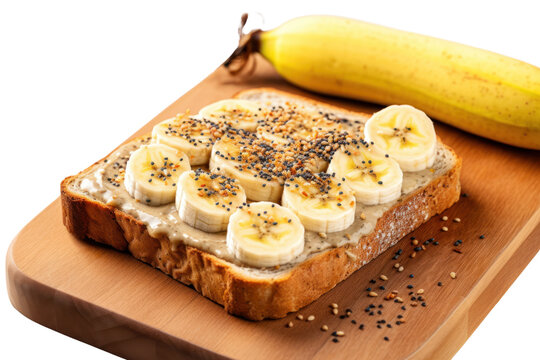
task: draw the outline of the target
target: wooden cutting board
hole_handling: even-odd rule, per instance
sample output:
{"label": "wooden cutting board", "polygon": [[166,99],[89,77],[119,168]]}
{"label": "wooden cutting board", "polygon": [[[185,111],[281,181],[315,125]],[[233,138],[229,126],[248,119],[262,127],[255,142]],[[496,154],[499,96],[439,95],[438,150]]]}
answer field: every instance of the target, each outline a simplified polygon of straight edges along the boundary
{"label": "wooden cutting board", "polygon": [[[462,188],[468,195],[440,216],[434,218],[316,301],[299,312],[302,316],[315,315],[314,322],[300,321],[291,313],[286,319],[251,322],[226,314],[220,306],[201,296],[195,291],[127,255],[96,244],[77,240],[62,225],[60,202],[56,200],[25,227],[13,241],[7,256],[7,279],[9,296],[15,308],[29,318],[45,326],[120,356],[145,359],[186,357],[259,359],[336,358],[394,359],[403,358],[450,358],[466,340],[540,248],[540,152],[517,149],[485,140],[438,123],[435,128],[439,136],[463,158]],[[241,89],[267,86],[307,95],[283,81],[260,57],[257,69],[251,77],[232,77],[221,67],[161,113],[134,136],[149,132],[154,124],[189,108],[194,112],[210,102],[229,97]],[[373,111],[381,107],[364,103],[347,101],[308,94],[314,98],[356,110]],[[433,236],[439,245],[430,244],[414,258],[409,258],[412,252],[411,235],[422,242]],[[404,300],[403,304],[383,300],[382,296],[395,289]],[[423,299],[413,308],[410,292],[424,289]],[[339,303],[339,316],[331,315],[330,303]],[[332,331],[345,331],[337,343],[333,342]],[[368,286],[381,295],[375,298],[367,297]],[[393,266],[398,261],[405,269],[399,273]],[[364,309],[371,304],[375,305],[370,316]],[[458,238],[464,241],[458,248],[452,245]],[[400,249],[404,252],[396,261],[393,256]],[[350,317],[342,316],[347,308],[352,310]],[[385,274],[390,280],[379,280],[380,274]],[[457,272],[457,279],[450,278],[450,272]],[[328,325],[327,333],[320,330],[322,325]],[[295,324],[291,329],[284,326],[291,321]],[[441,232],[443,225],[449,228],[448,232]],[[451,221],[457,217],[461,219],[460,223]],[[449,220],[441,220],[442,215],[448,216]]]}

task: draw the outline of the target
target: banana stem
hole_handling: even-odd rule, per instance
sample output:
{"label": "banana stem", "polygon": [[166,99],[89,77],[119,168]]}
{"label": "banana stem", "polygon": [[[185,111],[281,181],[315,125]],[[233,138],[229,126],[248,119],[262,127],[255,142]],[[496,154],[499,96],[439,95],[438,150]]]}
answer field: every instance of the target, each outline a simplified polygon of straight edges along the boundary
{"label": "banana stem", "polygon": [[[246,34],[243,31],[249,15],[245,12],[242,16],[238,31],[239,35],[239,42],[238,46],[225,62],[222,65],[228,70],[230,74],[235,75],[239,73],[244,69],[245,69],[251,58],[251,54],[259,50],[260,36],[263,30],[257,29],[253,30]],[[255,61],[249,72],[252,73],[255,69]]]}

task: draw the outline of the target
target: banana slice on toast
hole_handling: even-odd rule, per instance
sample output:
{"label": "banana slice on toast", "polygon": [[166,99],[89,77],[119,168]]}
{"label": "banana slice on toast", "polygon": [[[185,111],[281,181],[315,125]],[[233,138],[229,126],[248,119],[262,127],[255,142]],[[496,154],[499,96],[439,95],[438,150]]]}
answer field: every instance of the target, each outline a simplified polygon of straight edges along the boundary
{"label": "banana slice on toast", "polygon": [[433,124],[430,118],[422,111],[408,105],[392,105],[374,114],[367,122],[364,130],[365,138],[379,154],[387,154],[397,161],[403,171],[418,171],[423,170],[432,166],[436,156],[436,148],[437,140]]}
{"label": "banana slice on toast", "polygon": [[328,168],[327,172],[339,178],[345,178],[347,184],[354,192],[357,201],[366,205],[374,205],[389,202],[395,200],[400,197],[403,179],[403,174],[397,162],[389,157],[381,156],[373,152],[364,144],[358,144],[355,146],[348,146],[347,148],[338,150],[334,155]]}
{"label": "banana slice on toast", "polygon": [[345,179],[338,178],[334,175],[323,173],[314,174],[308,172],[298,175],[290,179],[286,182],[282,198],[282,205],[292,210],[300,219],[306,230],[317,232],[328,233],[341,231],[349,227],[354,221],[355,216],[356,202],[354,194],[345,184]]}
{"label": "banana slice on toast", "polygon": [[226,99],[208,105],[199,111],[199,117],[215,122],[224,123],[234,128],[254,132],[261,121],[262,123],[266,116],[266,111],[264,106],[260,103],[248,100],[236,99]]}
{"label": "banana slice on toast", "polygon": [[246,202],[246,196],[244,191],[237,180],[218,174],[214,174],[200,169],[196,169],[198,170],[185,172],[181,175],[178,181],[178,189],[176,195],[176,207],[178,211],[180,219],[191,226],[206,232],[218,232],[226,230],[228,225],[229,219],[232,214],[240,206]]}
{"label": "banana slice on toast", "polygon": [[151,206],[157,206],[173,202],[176,194],[178,177],[185,171],[190,170],[190,165],[187,157],[184,153],[166,145],[160,144],[143,145],[132,153],[126,165],[124,184],[127,191],[132,197],[139,201]]}
{"label": "banana slice on toast", "polygon": [[279,265],[289,262],[302,253],[304,246],[304,228],[296,215],[289,209],[270,202],[256,202],[240,208],[231,216],[228,228],[226,241],[228,249],[242,262],[255,267],[267,267]]}

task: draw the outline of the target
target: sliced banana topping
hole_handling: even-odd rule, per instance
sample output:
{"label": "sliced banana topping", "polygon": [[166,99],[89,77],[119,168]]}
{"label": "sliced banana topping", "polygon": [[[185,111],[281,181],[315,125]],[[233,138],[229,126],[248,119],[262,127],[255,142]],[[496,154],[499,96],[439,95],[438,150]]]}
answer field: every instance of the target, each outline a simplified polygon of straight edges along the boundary
{"label": "sliced banana topping", "polygon": [[281,198],[285,180],[299,173],[308,171],[316,173],[325,171],[334,152],[342,146],[350,142],[356,144],[357,140],[353,138],[345,131],[337,133],[331,131],[311,141],[303,139],[296,140],[285,144],[270,142],[247,132],[228,133],[217,141],[213,148],[209,166],[211,170],[238,179],[245,190],[248,199],[255,201],[267,201],[278,202]]}
{"label": "sliced banana topping", "polygon": [[433,124],[430,118],[423,112],[409,105],[392,105],[376,113],[367,121],[364,131],[366,141],[373,144],[374,149],[380,154],[387,154],[398,162],[403,171],[420,171],[432,166],[436,156],[436,146],[437,140]]}
{"label": "sliced banana topping", "polygon": [[217,141],[213,148],[209,166],[211,171],[222,174],[237,179],[245,190],[247,198],[254,201],[267,201],[278,202],[281,197],[283,189],[283,180],[277,173],[278,169],[272,163],[273,157],[275,150],[270,146],[265,146],[253,136],[230,135],[230,134]]}
{"label": "sliced banana topping", "polygon": [[194,118],[186,114],[179,114],[174,118],[168,119],[154,126],[152,133],[152,138],[153,142],[167,145],[184,152],[188,157],[191,165],[203,165],[208,163],[214,141],[223,134],[224,130],[217,124],[208,120]]}
{"label": "sliced banana topping", "polygon": [[264,121],[266,115],[266,111],[264,106],[258,102],[238,99],[225,99],[209,105],[200,110],[199,115],[201,118],[210,120],[214,122],[226,123],[232,127],[252,132],[254,132],[260,122]]}
{"label": "sliced banana topping", "polygon": [[329,132],[341,131],[342,127],[339,120],[324,113],[307,110],[301,107],[291,105],[287,106],[276,106],[271,108],[267,115],[267,119],[258,126],[257,131],[258,136],[270,142],[281,144],[292,142],[303,139],[303,140],[312,141],[323,136]]}
{"label": "sliced banana topping", "polygon": [[378,155],[369,150],[366,145],[358,144],[355,146],[348,146],[347,148],[338,150],[334,155],[326,172],[334,174],[339,178],[345,178],[347,184],[354,192],[357,201],[367,205],[374,205],[389,202],[397,199],[401,194],[401,190],[403,179],[403,174],[397,162],[388,157]]}
{"label": "sliced banana topping", "polygon": [[231,214],[240,206],[246,202],[246,196],[244,191],[237,180],[228,177],[223,175],[211,173],[200,169],[194,171],[184,172],[180,177],[178,181],[178,189],[176,195],[176,205],[180,219],[191,226],[206,232],[217,232],[226,230]]}
{"label": "sliced banana topping", "polygon": [[177,188],[177,181],[182,172],[190,170],[190,165],[186,155],[182,152],[163,144],[152,144],[148,145],[143,145],[138,149],[132,153],[126,165],[124,184],[128,193],[135,199],[152,206],[157,206],[173,202],[174,201]]}
{"label": "sliced banana topping", "polygon": [[256,202],[240,208],[231,216],[227,231],[227,246],[237,259],[249,265],[256,267],[267,267],[279,265],[289,262],[302,253],[304,246],[304,228],[296,215],[289,209],[270,202]]}
{"label": "sliced banana topping", "polygon": [[344,179],[338,178],[334,175],[323,173],[314,174],[306,172],[289,179],[285,184],[282,200],[282,205],[292,210],[299,218],[306,230],[317,232],[328,233],[336,232],[346,229],[354,222],[356,203],[354,193],[344,183]]}

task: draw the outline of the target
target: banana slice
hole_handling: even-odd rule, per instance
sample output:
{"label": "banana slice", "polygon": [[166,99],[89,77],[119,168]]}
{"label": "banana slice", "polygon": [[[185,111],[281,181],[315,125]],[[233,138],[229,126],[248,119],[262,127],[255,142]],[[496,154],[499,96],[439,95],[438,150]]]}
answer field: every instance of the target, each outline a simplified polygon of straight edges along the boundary
{"label": "banana slice", "polygon": [[374,114],[366,123],[364,131],[366,141],[372,144],[376,151],[381,154],[387,154],[398,162],[403,171],[420,171],[432,166],[436,156],[436,146],[437,140],[433,124],[430,118],[423,112],[409,105],[392,105]]}
{"label": "banana slice", "polygon": [[219,173],[237,179],[245,191],[247,198],[254,201],[268,201],[277,202],[280,200],[283,190],[283,180],[280,176],[275,165],[275,151],[271,146],[266,146],[254,137],[229,134],[218,141],[213,146],[209,167],[212,172]]}
{"label": "banana slice", "polygon": [[191,165],[203,165],[208,163],[214,141],[223,134],[223,130],[217,124],[207,120],[193,118],[186,114],[179,114],[174,118],[168,119],[154,126],[152,133],[153,142],[167,145],[184,152],[188,157]]}
{"label": "banana slice", "polygon": [[178,189],[176,195],[176,207],[178,211],[180,219],[191,226],[206,232],[217,232],[226,230],[231,215],[237,208],[246,202],[246,196],[244,191],[237,181],[228,177],[222,175],[210,173],[200,169],[194,171],[184,172],[180,177],[178,181]]}
{"label": "banana slice", "polygon": [[338,150],[334,155],[326,172],[337,175],[335,177],[346,179],[346,183],[354,192],[357,201],[367,205],[374,205],[389,202],[397,199],[401,194],[401,190],[403,179],[403,174],[397,162],[391,158],[377,155],[371,151],[364,145],[357,145]]}
{"label": "banana slice", "polygon": [[190,165],[186,155],[182,152],[168,146],[161,144],[152,144],[148,145],[143,145],[131,154],[126,166],[124,184],[127,191],[133,198],[152,206],[157,206],[169,203],[174,201],[177,188],[177,182],[181,173],[190,169]]}
{"label": "banana slice", "polygon": [[342,125],[338,122],[323,113],[316,112],[293,106],[288,106],[284,107],[274,107],[268,113],[266,121],[260,124],[257,128],[257,135],[261,138],[273,143],[282,144],[302,140],[312,141],[323,136],[329,132],[342,130]]}
{"label": "banana slice", "polygon": [[282,200],[282,205],[292,210],[299,218],[306,230],[317,232],[330,233],[340,231],[346,229],[354,222],[356,203],[354,193],[345,185],[343,181],[330,174],[324,173],[315,174],[307,173],[303,173],[288,180],[285,184]]}
{"label": "banana slice", "polygon": [[304,228],[296,215],[289,209],[270,202],[256,202],[240,208],[231,216],[227,231],[226,243],[228,248],[238,260],[255,267],[266,267],[279,265],[289,262],[302,253],[304,246]]}
{"label": "banana slice", "polygon": [[266,115],[264,107],[259,103],[254,101],[235,99],[225,99],[209,105],[200,110],[199,115],[204,119],[208,119],[214,122],[218,122],[225,123],[234,128],[241,129],[252,132],[256,130],[259,122],[264,121]]}

